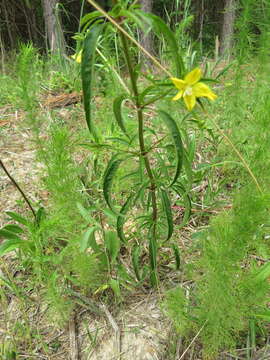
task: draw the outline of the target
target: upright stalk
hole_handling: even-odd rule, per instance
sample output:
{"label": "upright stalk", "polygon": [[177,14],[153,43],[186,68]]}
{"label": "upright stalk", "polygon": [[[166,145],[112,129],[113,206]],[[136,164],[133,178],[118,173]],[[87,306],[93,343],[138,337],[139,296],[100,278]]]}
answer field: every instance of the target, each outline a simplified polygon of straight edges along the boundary
{"label": "upright stalk", "polygon": [[24,192],[15,180],[11,175],[7,169],[2,161],[0,159],[0,165],[8,177],[11,181],[12,183],[17,189],[21,194],[27,204],[33,215],[36,220],[36,215],[35,211],[32,206],[25,193]]}
{"label": "upright stalk", "polygon": [[[148,156],[148,152],[146,151],[144,139],[144,129],[143,108],[140,102],[136,76],[130,55],[128,44],[127,40],[124,34],[120,31],[120,35],[122,43],[125,56],[131,83],[132,92],[134,97],[134,101],[136,108],[138,124],[139,145],[140,149],[140,155],[144,160],[146,170],[150,183],[151,200],[152,208],[152,219],[153,223],[152,230],[152,239],[156,245],[157,241],[156,227],[157,219],[157,207],[156,186],[155,179],[151,168],[150,163]],[[157,280],[157,278],[154,273],[154,278]],[[156,283],[158,281],[153,281]]]}

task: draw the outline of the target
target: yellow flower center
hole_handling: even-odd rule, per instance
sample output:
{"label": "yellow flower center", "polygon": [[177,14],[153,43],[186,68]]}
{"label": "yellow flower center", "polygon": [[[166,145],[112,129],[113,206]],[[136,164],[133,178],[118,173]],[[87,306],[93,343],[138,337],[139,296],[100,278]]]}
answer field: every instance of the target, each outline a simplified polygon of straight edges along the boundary
{"label": "yellow flower center", "polygon": [[192,87],[190,86],[188,86],[185,90],[183,95],[186,96],[191,96],[193,91],[192,92]]}

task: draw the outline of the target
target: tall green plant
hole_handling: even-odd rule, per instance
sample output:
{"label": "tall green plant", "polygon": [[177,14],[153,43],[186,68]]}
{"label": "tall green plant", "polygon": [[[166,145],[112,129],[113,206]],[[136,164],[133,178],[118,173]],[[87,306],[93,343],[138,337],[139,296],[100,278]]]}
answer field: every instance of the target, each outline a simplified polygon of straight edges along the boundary
{"label": "tall green plant", "polygon": [[[171,200],[176,196],[183,198],[186,206],[184,220],[187,221],[190,208],[188,192],[181,181],[181,177],[190,166],[189,160],[179,127],[175,119],[164,110],[159,110],[158,115],[164,125],[159,128],[154,127],[155,119],[150,119],[150,125],[146,124],[145,110],[166,98],[173,89],[172,82],[165,79],[153,80],[151,84],[146,84],[141,78],[140,65],[135,65],[132,48],[134,44],[142,51],[161,69],[169,76],[179,91],[175,99],[183,98],[188,109],[193,110],[197,97],[207,97],[213,101],[216,97],[207,86],[199,81],[201,77],[201,71],[196,69],[187,75],[178,44],[174,34],[160,18],[151,14],[145,14],[133,4],[129,6],[127,1],[118,1],[109,13],[104,12],[93,0],[88,2],[95,7],[97,11],[86,15],[81,21],[88,24],[84,27],[85,37],[82,53],[81,69],[83,86],[84,104],[87,126],[97,146],[105,147],[112,152],[112,156],[105,171],[103,179],[103,193],[108,206],[117,216],[116,230],[124,246],[127,240],[123,230],[127,214],[138,208],[142,213],[131,221],[140,223],[137,231],[133,237],[146,237],[148,241],[149,263],[148,270],[151,284],[155,287],[158,283],[158,255],[163,244],[169,241],[173,233],[173,220]],[[115,145],[104,138],[96,129],[92,115],[92,88],[94,57],[98,42],[106,25],[101,23],[101,16],[105,17],[115,27],[119,34],[125,59],[130,82],[129,87],[129,94],[125,93],[118,96],[113,102],[113,111],[117,125],[122,134],[112,140],[117,143],[118,151],[115,151]],[[178,78],[173,78],[169,71],[162,66],[153,56],[147,53],[129,33],[124,25],[131,22],[143,28],[143,24],[148,23],[158,36],[164,36],[173,55],[175,70]],[[114,205],[114,186],[120,169],[127,169],[122,177],[123,181],[127,181],[131,191],[126,193],[122,184],[122,190],[126,195],[126,199],[122,205]],[[137,121],[137,128],[131,129],[123,112],[126,103],[132,104]],[[138,241],[133,253],[133,263],[137,278],[140,278],[139,259],[141,241]],[[171,145],[175,152],[175,156],[173,160],[163,149]],[[175,255],[179,257],[175,246]],[[164,218],[166,226],[162,223]],[[185,76],[184,80],[178,79]]]}

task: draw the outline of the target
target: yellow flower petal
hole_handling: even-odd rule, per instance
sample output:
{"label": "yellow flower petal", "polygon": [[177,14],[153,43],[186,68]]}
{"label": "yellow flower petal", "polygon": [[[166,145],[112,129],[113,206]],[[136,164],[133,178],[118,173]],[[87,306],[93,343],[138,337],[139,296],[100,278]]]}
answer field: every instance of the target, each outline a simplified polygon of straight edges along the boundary
{"label": "yellow flower petal", "polygon": [[171,80],[177,89],[181,90],[186,86],[186,82],[183,80],[176,78],[171,78]]}
{"label": "yellow flower petal", "polygon": [[196,103],[196,98],[193,94],[191,95],[185,95],[184,97],[184,101],[186,106],[189,111],[191,111],[195,105]]}
{"label": "yellow flower petal", "polygon": [[71,56],[71,58],[75,60],[77,63],[81,63],[82,51],[81,49],[79,52],[80,53],[76,53]]}
{"label": "yellow flower petal", "polygon": [[184,90],[180,90],[172,100],[176,101],[177,100],[178,100],[183,96]]}
{"label": "yellow flower petal", "polygon": [[199,81],[202,75],[201,70],[200,68],[196,68],[193,70],[185,76],[184,81],[189,85],[193,85]]}
{"label": "yellow flower petal", "polygon": [[206,97],[211,100],[215,100],[217,97],[217,95],[213,92],[211,90],[208,86],[201,82],[199,82],[193,86],[193,92],[196,97]]}

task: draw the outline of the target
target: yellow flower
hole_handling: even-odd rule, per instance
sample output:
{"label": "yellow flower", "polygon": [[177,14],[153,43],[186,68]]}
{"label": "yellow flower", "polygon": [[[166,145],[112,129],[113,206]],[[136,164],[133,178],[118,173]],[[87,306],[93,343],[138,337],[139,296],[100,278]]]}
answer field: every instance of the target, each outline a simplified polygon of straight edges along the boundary
{"label": "yellow flower", "polygon": [[70,57],[73,59],[78,63],[81,63],[82,51],[81,49],[79,52],[80,53],[76,53]]}
{"label": "yellow flower", "polygon": [[201,97],[206,97],[211,100],[216,100],[217,96],[208,86],[203,83],[198,81],[201,79],[202,75],[201,69],[196,68],[190,72],[185,76],[184,80],[176,78],[171,78],[171,79],[175,86],[179,91],[175,97],[171,100],[177,100],[183,97],[186,107],[190,112],[196,104],[196,98]]}

